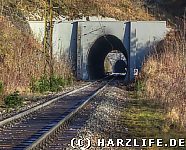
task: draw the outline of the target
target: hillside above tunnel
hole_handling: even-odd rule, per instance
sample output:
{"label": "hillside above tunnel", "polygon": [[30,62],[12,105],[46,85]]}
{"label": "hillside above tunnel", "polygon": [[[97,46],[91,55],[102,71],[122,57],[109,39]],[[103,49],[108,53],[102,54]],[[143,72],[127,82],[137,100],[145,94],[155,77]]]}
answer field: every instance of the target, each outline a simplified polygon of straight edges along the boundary
{"label": "hillside above tunnel", "polygon": [[[55,17],[63,16],[67,16],[69,19],[80,18],[83,16],[92,16],[99,15],[108,17],[112,17],[121,20],[151,20],[154,18],[149,15],[148,15],[143,7],[144,1],[139,1],[139,2],[127,0],[98,0],[100,1],[94,0],[88,0],[90,1],[84,0],[62,0],[64,1],[58,0],[52,0],[53,4]],[[44,20],[45,1],[43,0],[20,0],[22,1],[15,0],[11,0],[9,1],[4,1],[0,4],[1,14],[5,15],[5,16],[21,18],[24,20]]]}

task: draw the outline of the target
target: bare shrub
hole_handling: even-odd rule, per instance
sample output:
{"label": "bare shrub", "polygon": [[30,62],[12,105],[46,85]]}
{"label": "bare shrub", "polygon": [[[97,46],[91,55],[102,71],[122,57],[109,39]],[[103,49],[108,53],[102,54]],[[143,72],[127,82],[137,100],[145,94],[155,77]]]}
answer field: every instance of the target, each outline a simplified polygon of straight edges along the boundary
{"label": "bare shrub", "polygon": [[139,2],[127,0],[88,0],[90,1],[84,0],[64,0],[64,6],[67,6],[66,11],[65,11],[67,16],[68,15],[70,18],[71,19],[80,17],[82,15],[89,16],[94,15],[98,15],[115,18],[119,20],[154,20],[154,17],[150,16],[145,10],[142,4],[140,5],[136,4]]}
{"label": "bare shrub", "polygon": [[185,126],[186,124],[186,71],[185,67],[186,65],[186,61],[184,55],[184,48],[185,44],[182,39],[184,39],[180,36],[179,32],[172,32],[168,35],[167,35],[166,39],[160,43],[157,47],[156,52],[153,56],[149,57],[144,64],[140,78],[144,81],[145,87],[144,86],[146,96],[149,98],[153,99],[157,102],[159,102],[164,106],[165,110],[168,114],[168,115],[172,120],[177,122],[181,124],[181,126]]}
{"label": "bare shrub", "polygon": [[[34,39],[32,35],[25,33],[24,33],[15,27],[10,21],[5,18],[0,21],[0,35],[1,33],[0,42],[0,82],[1,80],[4,86],[4,94],[12,93],[12,92],[16,91],[20,91],[20,93],[26,92],[30,92],[29,86],[32,79],[32,78],[37,79],[38,79],[43,75],[44,71],[44,64],[45,56],[44,54],[42,45],[35,39]],[[72,72],[70,67],[68,63],[65,59],[60,59],[54,58],[54,71],[55,75],[63,77],[64,79],[70,77],[68,76],[72,76]],[[49,66],[47,69],[47,76],[49,73]]]}

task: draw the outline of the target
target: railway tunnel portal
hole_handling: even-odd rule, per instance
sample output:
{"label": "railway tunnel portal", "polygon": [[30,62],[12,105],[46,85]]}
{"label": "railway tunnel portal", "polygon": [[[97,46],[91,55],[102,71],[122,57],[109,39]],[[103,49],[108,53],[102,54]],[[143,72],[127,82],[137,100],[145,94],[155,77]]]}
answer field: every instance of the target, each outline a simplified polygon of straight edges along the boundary
{"label": "railway tunnel portal", "polygon": [[103,78],[105,75],[104,61],[106,57],[111,51],[116,50],[120,51],[125,57],[127,61],[128,57],[127,51],[123,44],[121,40],[120,40],[116,37],[113,35],[105,35],[103,36],[102,36],[96,40],[90,49],[88,53],[88,69],[89,79],[93,80]]}
{"label": "railway tunnel portal", "polygon": [[[60,56],[62,52],[70,60],[72,67],[77,79],[86,80],[92,80],[101,78],[105,75],[104,66],[104,62],[106,55],[113,50],[117,50],[123,54],[126,60],[125,60],[127,67],[127,74],[125,80],[128,81],[133,81],[134,79],[135,70],[140,70],[145,59],[152,51],[152,46],[162,40],[166,36],[167,30],[165,21],[59,21],[54,22],[53,37],[53,50],[55,55]],[[42,42],[44,35],[44,22],[40,21],[30,21],[30,26],[35,36],[39,36]]]}

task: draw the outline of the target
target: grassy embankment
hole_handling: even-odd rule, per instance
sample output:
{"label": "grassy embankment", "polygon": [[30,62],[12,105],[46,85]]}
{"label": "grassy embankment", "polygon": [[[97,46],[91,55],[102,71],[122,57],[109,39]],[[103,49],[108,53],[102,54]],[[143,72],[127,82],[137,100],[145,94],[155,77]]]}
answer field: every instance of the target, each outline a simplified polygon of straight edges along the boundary
{"label": "grassy embankment", "polygon": [[[50,69],[47,65],[46,71],[44,71],[45,63],[45,55],[43,50],[43,46],[34,37],[31,33],[27,22],[26,17],[29,17],[27,13],[31,7],[41,8],[36,3],[32,3],[27,1],[21,2],[16,3],[16,1],[3,1],[1,8],[0,27],[0,35],[1,33],[0,42],[0,105],[6,105],[6,107],[17,107],[23,103],[23,99],[20,98],[20,94],[41,93],[50,92],[48,91],[55,92],[60,90],[66,85],[71,84],[73,79],[72,72],[67,60],[62,56],[58,57],[58,59],[54,56],[53,62],[54,66],[54,74],[50,80],[49,77],[49,71]],[[36,10],[35,8],[31,10]]]}
{"label": "grassy embankment", "polygon": [[[170,120],[166,118],[166,113],[164,112],[164,108],[159,104],[156,103],[149,100],[145,100],[141,99],[141,100],[137,99],[133,99],[126,102],[126,107],[123,111],[122,116],[123,120],[123,124],[128,130],[128,134],[127,132],[126,138],[137,138],[140,142],[140,139],[144,138],[149,139],[151,138],[156,139],[163,139],[163,145],[169,143],[169,139],[186,139],[186,131],[183,130],[179,128],[179,124],[174,123],[170,122]],[[162,150],[166,149],[173,150],[183,150],[186,148],[184,147],[169,147],[162,146],[164,147],[157,147],[154,143],[153,147],[146,147],[148,148],[143,147],[143,150]]]}
{"label": "grassy embankment", "polygon": [[56,59],[54,56],[54,75],[52,78],[52,87],[50,87],[49,78],[49,67],[47,67],[46,73],[44,76],[44,66],[45,56],[43,52],[43,48],[41,44],[35,39],[34,39],[32,35],[25,33],[17,28],[9,21],[4,17],[0,22],[0,30],[1,34],[0,41],[0,50],[1,48],[0,57],[0,70],[1,74],[0,79],[1,88],[0,92],[1,94],[1,98],[5,98],[7,95],[18,91],[22,94],[27,94],[32,92],[36,92],[43,93],[49,91],[55,92],[60,90],[64,86],[72,81],[72,73],[69,65],[66,60],[62,59]]}
{"label": "grassy embankment", "polygon": [[[168,34],[165,40],[160,42],[155,48],[155,52],[151,57],[147,58],[143,66],[142,71],[140,75],[137,80],[136,87],[136,93],[132,96],[140,98],[138,100],[130,101],[129,102],[126,109],[123,114],[126,121],[127,119],[126,125],[129,129],[131,136],[134,137],[162,138],[166,140],[173,138],[177,139],[180,138],[186,138],[186,101],[186,68],[185,45],[183,32],[182,28],[177,31],[174,31]],[[172,148],[168,147],[158,148],[155,146],[152,148],[148,148],[156,150],[160,149],[186,149],[180,147]]]}

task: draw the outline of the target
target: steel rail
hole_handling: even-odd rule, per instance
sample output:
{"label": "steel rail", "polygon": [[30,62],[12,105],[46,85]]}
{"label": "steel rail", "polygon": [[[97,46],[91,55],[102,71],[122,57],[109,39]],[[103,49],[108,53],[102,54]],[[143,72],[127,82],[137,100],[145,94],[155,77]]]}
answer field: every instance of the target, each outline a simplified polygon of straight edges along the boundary
{"label": "steel rail", "polygon": [[39,110],[40,109],[45,107],[59,100],[60,99],[65,97],[71,94],[75,93],[84,89],[94,84],[95,83],[91,83],[78,89],[76,89],[67,93],[61,95],[53,99],[43,103],[39,105],[27,110],[16,115],[1,121],[0,122],[0,127],[2,127],[6,124],[11,123],[11,122],[19,119],[24,117],[25,116],[26,116],[34,112]]}
{"label": "steel rail", "polygon": [[55,98],[21,113],[9,118],[4,120],[0,122],[1,123],[0,130],[0,149],[26,149],[36,142],[42,137],[48,133],[55,126],[64,119],[63,124],[67,123],[68,125],[76,116],[78,111],[90,101],[97,93],[102,91],[101,89],[113,79],[113,78],[105,78],[101,80],[92,83],[77,89]]}
{"label": "steel rail", "polygon": [[[42,144],[47,142],[47,140],[48,140],[60,130],[66,122],[67,122],[77,113],[91,101],[92,99],[93,98],[106,88],[107,86],[113,79],[109,81],[102,87],[98,89],[100,90],[97,90],[94,94],[89,97],[77,108],[69,114],[63,119],[60,121],[46,133],[40,137],[37,141],[33,142],[30,146],[25,149],[27,150],[36,150],[39,146],[39,150],[41,146],[42,148]],[[43,146],[44,148],[44,145]]]}

